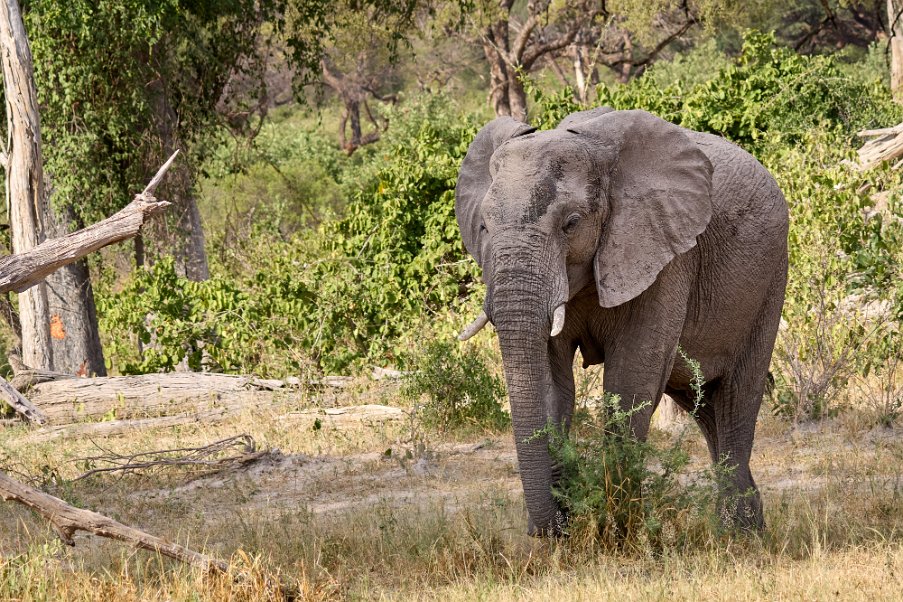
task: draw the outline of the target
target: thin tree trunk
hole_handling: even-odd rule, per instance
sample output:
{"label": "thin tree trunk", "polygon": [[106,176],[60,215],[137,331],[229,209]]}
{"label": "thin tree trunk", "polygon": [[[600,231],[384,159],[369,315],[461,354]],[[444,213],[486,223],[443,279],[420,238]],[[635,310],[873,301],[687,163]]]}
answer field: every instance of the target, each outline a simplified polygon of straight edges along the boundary
{"label": "thin tree trunk", "polygon": [[510,74],[508,95],[510,104],[510,113],[512,117],[521,121],[526,122],[527,118],[527,102],[526,93],[523,85],[516,72],[509,70]]}
{"label": "thin tree trunk", "polygon": [[903,3],[899,0],[887,0],[888,32],[891,60],[891,90],[895,97],[899,98],[903,85],[903,15],[900,14],[903,9]]}
{"label": "thin tree trunk", "polygon": [[[189,181],[187,187],[183,188],[184,196],[179,200],[182,206],[182,211],[180,215],[180,230],[189,236],[183,252],[184,271],[187,278],[194,281],[203,281],[209,279],[209,272],[205,244],[205,237],[202,220],[196,198],[191,183],[191,175],[187,172],[185,175]],[[186,173],[189,168],[185,168]]]}
{"label": "thin tree trunk", "polygon": [[[17,0],[1,0],[0,5],[0,42],[8,127],[6,181],[6,193],[11,225],[13,253],[22,253],[40,244],[44,240],[43,219],[45,202],[41,150],[40,122],[33,73],[33,62]],[[22,329],[22,361],[35,368],[53,370],[54,366],[50,333],[49,309],[45,285],[41,284],[19,295],[19,313]]]}
{"label": "thin tree trunk", "polygon": [[511,74],[502,52],[508,52],[508,23],[506,19],[495,23],[486,28],[484,35],[483,46],[484,55],[490,67],[490,100],[497,116],[511,116],[512,110],[509,94]]}
{"label": "thin tree trunk", "polygon": [[[174,165],[170,176],[161,188],[161,195],[165,195],[173,205],[176,222],[175,232],[161,226],[156,232],[164,249],[168,250],[175,258],[179,270],[188,280],[201,281],[209,279],[209,272],[202,221],[194,192],[194,172],[187,153],[178,165]],[[183,146],[177,129],[179,118],[169,101],[164,82],[159,80],[151,84],[156,94],[154,108],[156,115],[158,133],[162,146],[162,152],[166,155]]]}

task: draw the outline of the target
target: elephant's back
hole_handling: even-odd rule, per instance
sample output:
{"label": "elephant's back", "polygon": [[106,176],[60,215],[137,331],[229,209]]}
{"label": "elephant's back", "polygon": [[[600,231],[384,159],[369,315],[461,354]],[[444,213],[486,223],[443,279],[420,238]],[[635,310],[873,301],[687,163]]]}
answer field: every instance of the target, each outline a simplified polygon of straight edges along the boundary
{"label": "elephant's back", "polygon": [[691,138],[709,159],[714,169],[712,178],[713,214],[723,220],[749,224],[757,221],[763,226],[774,227],[774,237],[785,238],[788,221],[788,208],[784,197],[772,174],[754,157],[739,146],[721,137],[701,132],[689,132]]}

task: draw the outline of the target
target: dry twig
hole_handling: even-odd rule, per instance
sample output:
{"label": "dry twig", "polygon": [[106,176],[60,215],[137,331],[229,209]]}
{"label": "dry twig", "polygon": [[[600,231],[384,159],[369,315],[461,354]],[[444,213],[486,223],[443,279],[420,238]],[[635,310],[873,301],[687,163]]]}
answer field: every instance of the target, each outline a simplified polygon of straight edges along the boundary
{"label": "dry twig", "polygon": [[[135,473],[155,468],[179,466],[196,468],[205,473],[214,472],[228,468],[242,466],[255,462],[271,454],[269,450],[258,451],[253,437],[247,434],[243,434],[214,442],[206,446],[170,449],[125,455],[106,450],[104,454],[83,458],[76,461],[90,464],[105,463],[109,465],[89,470],[72,480],[77,481],[99,474],[117,472],[126,473]],[[237,448],[239,453],[220,457],[216,457],[233,448]]]}

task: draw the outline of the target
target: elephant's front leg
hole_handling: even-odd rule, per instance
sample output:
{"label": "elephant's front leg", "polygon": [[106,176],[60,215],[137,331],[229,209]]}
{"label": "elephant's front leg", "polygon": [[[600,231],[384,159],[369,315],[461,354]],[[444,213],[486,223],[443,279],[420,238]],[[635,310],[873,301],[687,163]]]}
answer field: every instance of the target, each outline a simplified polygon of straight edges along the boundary
{"label": "elephant's front leg", "polygon": [[617,326],[606,340],[603,383],[605,392],[619,396],[621,408],[630,412],[630,427],[636,438],[645,439],[648,433],[652,416],[662,396],[672,370],[686,314],[689,280],[680,276],[679,268],[673,264],[664,270],[658,281],[642,295],[635,300],[618,308],[618,314],[611,319]]}
{"label": "elephant's front leg", "polygon": [[574,410],[575,400],[575,385],[573,367],[574,358],[577,347],[576,342],[557,338],[549,340],[549,357],[551,381],[552,384],[546,411],[551,423],[561,428],[565,433],[569,429]]}

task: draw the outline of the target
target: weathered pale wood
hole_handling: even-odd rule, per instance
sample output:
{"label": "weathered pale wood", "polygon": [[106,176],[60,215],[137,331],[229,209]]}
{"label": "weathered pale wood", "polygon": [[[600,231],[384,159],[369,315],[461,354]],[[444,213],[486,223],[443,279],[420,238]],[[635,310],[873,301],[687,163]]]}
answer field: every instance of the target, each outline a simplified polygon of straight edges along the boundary
{"label": "weathered pale wood", "polygon": [[29,397],[34,405],[44,412],[54,425],[108,418],[125,419],[148,418],[226,409],[248,409],[272,404],[275,391],[283,387],[282,381],[256,379],[243,376],[207,373],[174,372],[170,373],[115,377],[79,378],[53,381],[35,384],[29,391]]}
{"label": "weathered pale wood", "polygon": [[894,96],[899,98],[903,84],[903,3],[898,0],[887,0],[886,4],[887,20],[887,32],[889,36],[891,76],[891,90]]}
{"label": "weathered pale wood", "polygon": [[131,203],[115,214],[98,223],[63,237],[49,240],[26,252],[8,256],[0,260],[0,292],[14,291],[21,292],[42,281],[46,276],[60,267],[73,262],[103,247],[136,236],[147,219],[170,205],[165,201],[159,201],[151,194],[177,155],[177,151],[161,168],[144,191],[135,197]]}
{"label": "weathered pale wood", "polygon": [[79,530],[130,544],[138,548],[148,550],[189,564],[209,572],[226,572],[227,563],[125,525],[103,515],[89,510],[73,507],[60,499],[18,482],[12,479],[4,473],[0,471],[0,496],[6,501],[15,501],[33,510],[48,520],[66,544],[74,545],[73,535]]}
{"label": "weathered pale wood", "polygon": [[4,379],[0,377],[0,395],[13,409],[27,420],[39,424],[45,424],[48,420],[47,416],[40,410],[36,407],[8,382]]}
{"label": "weathered pale wood", "polygon": [[870,170],[885,161],[893,161],[903,156],[903,130],[900,129],[903,124],[885,130],[885,132],[875,130],[860,132],[862,136],[868,135],[874,137],[863,145],[858,151],[859,163],[859,170]]}
{"label": "weathered pale wood", "polygon": [[[42,166],[40,121],[33,72],[33,62],[20,10],[16,0],[1,0],[0,5],[0,60],[2,64],[7,122],[6,195],[11,233],[11,247],[14,254],[27,253],[44,241],[45,236],[43,218],[46,204]],[[41,286],[20,296],[19,301],[19,314],[22,330],[23,357],[28,364],[41,369],[53,369],[53,364],[49,306],[45,287]]]}

